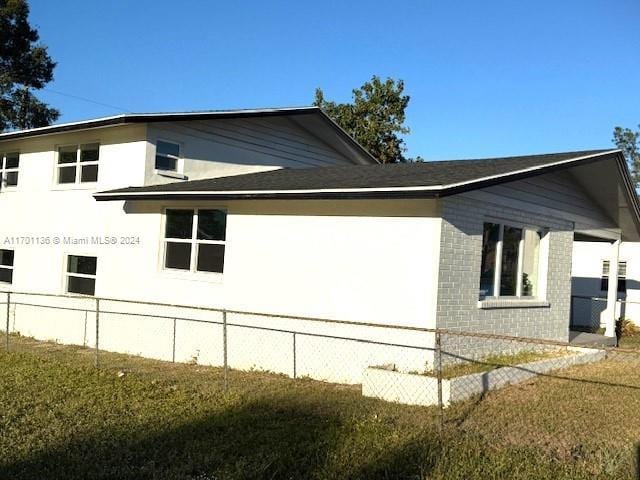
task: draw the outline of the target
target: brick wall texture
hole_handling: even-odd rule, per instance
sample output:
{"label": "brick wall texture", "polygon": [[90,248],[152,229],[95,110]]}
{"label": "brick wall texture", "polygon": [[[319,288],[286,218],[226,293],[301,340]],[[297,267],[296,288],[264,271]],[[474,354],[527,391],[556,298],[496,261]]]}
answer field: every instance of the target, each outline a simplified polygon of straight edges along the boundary
{"label": "brick wall texture", "polygon": [[[571,289],[571,260],[573,245],[573,226],[571,222],[483,202],[460,195],[442,199],[442,228],[436,326],[446,329],[568,341]],[[549,228],[549,247],[547,289],[548,306],[541,307],[482,309],[478,306],[478,299],[481,259],[483,224],[488,218],[504,219],[504,223],[515,222]],[[499,342],[453,336],[448,336],[442,341],[451,358],[458,354],[474,358],[504,350]],[[508,350],[518,349],[519,345],[512,342]]]}

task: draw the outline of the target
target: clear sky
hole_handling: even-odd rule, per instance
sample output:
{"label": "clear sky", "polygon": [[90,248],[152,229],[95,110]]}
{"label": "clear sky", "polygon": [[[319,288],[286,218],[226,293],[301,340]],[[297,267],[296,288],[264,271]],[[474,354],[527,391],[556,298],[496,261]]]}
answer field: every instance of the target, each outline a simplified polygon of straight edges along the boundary
{"label": "clear sky", "polygon": [[52,93],[61,92],[139,112],[309,105],[316,87],[321,86],[329,99],[349,101],[352,90],[375,74],[404,80],[411,98],[407,121],[412,133],[406,136],[408,155],[434,159],[479,157],[609,147],[614,125],[634,127],[640,123],[640,0],[527,0],[351,1],[339,0],[307,1],[83,0],[31,0],[31,19],[58,65],[54,80],[40,97],[62,110],[61,122],[119,113],[123,111]]}

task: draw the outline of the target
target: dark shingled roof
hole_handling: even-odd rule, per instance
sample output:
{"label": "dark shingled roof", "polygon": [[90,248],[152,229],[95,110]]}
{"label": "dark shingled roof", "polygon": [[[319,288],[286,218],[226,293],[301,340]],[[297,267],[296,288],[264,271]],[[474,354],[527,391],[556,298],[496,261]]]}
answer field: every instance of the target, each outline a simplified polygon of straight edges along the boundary
{"label": "dark shingled roof", "polygon": [[511,180],[518,178],[540,174],[557,168],[566,168],[580,162],[600,160],[617,155],[619,151],[608,149],[500,158],[375,165],[360,165],[316,168],[284,169],[255,173],[142,187],[130,187],[95,194],[96,200],[117,200],[147,198],[204,198],[208,196],[215,198],[365,198],[395,196],[440,196]]}

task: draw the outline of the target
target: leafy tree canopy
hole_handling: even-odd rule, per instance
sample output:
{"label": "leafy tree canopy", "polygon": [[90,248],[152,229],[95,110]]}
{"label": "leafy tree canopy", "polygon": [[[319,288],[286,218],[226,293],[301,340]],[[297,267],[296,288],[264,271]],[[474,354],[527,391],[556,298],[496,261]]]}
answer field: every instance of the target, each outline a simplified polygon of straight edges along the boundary
{"label": "leafy tree canopy", "polygon": [[365,83],[359,88],[353,90],[353,103],[338,103],[326,100],[322,89],[316,88],[314,105],[319,106],[348,133],[374,156],[383,163],[389,163],[409,161],[404,155],[406,148],[403,140],[399,135],[406,134],[411,131],[405,125],[405,110],[411,97],[404,95],[404,83],[401,79],[397,81],[390,78],[383,81],[377,76],[373,76],[371,80]]}
{"label": "leafy tree canopy", "polygon": [[47,52],[47,47],[39,43],[39,35],[36,29],[32,28],[28,21],[29,7],[25,0],[0,0],[0,131],[38,127],[49,125],[59,117],[59,112],[37,99],[31,91],[40,89],[53,79],[53,71],[56,65]]}
{"label": "leafy tree canopy", "polygon": [[622,152],[627,161],[636,189],[640,188],[640,125],[638,125],[639,130],[634,132],[634,131],[628,128],[616,127],[613,132],[613,141]]}

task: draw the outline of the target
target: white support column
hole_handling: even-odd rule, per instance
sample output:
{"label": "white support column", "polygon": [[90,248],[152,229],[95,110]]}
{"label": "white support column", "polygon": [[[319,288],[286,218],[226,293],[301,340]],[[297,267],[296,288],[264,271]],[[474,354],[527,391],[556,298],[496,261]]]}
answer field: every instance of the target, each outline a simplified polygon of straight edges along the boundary
{"label": "white support column", "polygon": [[618,277],[619,254],[620,244],[620,240],[617,240],[611,244],[610,253],[610,259],[608,281],[607,301],[606,310],[602,313],[601,321],[603,321],[605,328],[605,336],[612,337],[616,336],[615,328],[616,318],[616,312]]}

